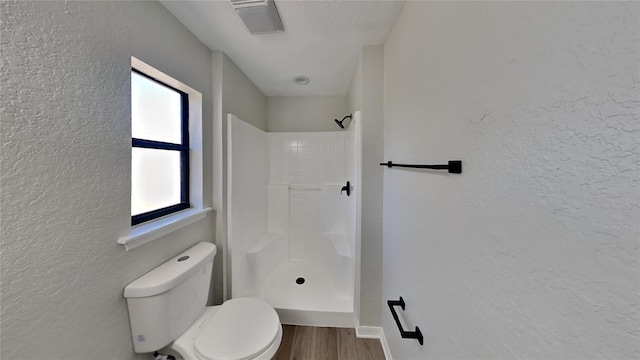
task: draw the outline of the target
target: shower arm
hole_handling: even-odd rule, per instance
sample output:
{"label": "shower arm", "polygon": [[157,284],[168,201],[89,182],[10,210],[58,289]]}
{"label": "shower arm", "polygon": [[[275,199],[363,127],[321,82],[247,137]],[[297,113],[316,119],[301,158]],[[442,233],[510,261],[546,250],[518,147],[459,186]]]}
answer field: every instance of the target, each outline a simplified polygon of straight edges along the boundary
{"label": "shower arm", "polygon": [[345,129],[345,125],[344,127],[343,122],[347,119],[352,119],[352,115],[351,114],[342,118],[342,120],[334,119],[336,120],[334,120],[339,127],[343,129]]}

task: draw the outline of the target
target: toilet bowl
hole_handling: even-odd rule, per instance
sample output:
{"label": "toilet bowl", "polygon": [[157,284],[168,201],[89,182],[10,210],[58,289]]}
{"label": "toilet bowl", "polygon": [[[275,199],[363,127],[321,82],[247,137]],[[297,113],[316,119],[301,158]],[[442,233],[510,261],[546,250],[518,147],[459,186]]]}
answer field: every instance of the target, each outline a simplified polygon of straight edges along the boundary
{"label": "toilet bowl", "polygon": [[238,298],[227,301],[221,306],[207,307],[205,312],[186,332],[166,348],[174,351],[186,360],[241,360],[270,360],[278,350],[282,337],[282,327],[274,310],[261,300],[250,298]]}
{"label": "toilet bowl", "polygon": [[262,360],[271,359],[278,349],[282,338],[282,327],[277,313],[270,305],[260,299],[250,298],[237,298],[229,300],[218,306],[207,307],[206,303],[208,295],[213,261],[216,251],[215,245],[203,242],[197,244],[178,255],[126,286],[124,292],[128,307],[134,351],[140,353],[169,350],[186,360]]}

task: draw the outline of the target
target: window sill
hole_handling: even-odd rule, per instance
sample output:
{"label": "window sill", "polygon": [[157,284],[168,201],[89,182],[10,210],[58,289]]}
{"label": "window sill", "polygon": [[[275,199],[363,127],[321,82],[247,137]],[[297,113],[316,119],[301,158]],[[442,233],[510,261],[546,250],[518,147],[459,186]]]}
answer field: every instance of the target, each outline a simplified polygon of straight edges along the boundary
{"label": "window sill", "polygon": [[197,221],[205,217],[207,212],[211,211],[213,208],[205,208],[203,209],[189,209],[146,223],[132,227],[130,235],[124,236],[118,239],[118,243],[125,246],[126,251],[130,250],[157,239]]}

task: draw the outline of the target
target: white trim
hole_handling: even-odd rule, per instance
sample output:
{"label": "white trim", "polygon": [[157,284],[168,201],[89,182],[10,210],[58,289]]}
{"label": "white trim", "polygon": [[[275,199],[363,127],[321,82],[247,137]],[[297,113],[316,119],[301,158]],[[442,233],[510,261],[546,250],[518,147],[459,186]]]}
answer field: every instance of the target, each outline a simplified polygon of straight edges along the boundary
{"label": "white trim", "polygon": [[393,360],[387,340],[382,327],[366,326],[356,326],[355,330],[357,338],[379,339],[385,356],[385,360]]}
{"label": "white trim", "polygon": [[361,294],[361,246],[362,208],[362,138],[361,111],[354,111],[352,120],[348,131],[355,131],[355,137],[356,174],[355,183],[356,216],[355,221],[355,242],[354,253],[355,258],[354,287],[354,308],[356,316],[359,322],[360,316]]}
{"label": "white trim", "polygon": [[357,326],[356,329],[356,337],[360,338],[375,339],[379,339],[381,336],[382,327],[367,326]]}
{"label": "white trim", "polygon": [[226,199],[226,207],[225,220],[224,224],[226,233],[226,246],[227,250],[225,253],[226,264],[225,265],[226,272],[225,274],[226,280],[224,301],[233,297],[233,289],[232,252],[232,245],[229,240],[234,237],[232,223],[233,219],[232,215],[233,207],[232,197],[233,183],[233,156],[236,155],[232,153],[233,145],[233,129],[234,121],[240,120],[234,115],[229,112],[226,116],[226,162]]}
{"label": "white trim", "polygon": [[131,59],[131,64],[132,68],[140,71],[169,85],[190,95],[194,93],[200,94],[200,92],[177,80],[165,74],[159,70],[132,56]]}
{"label": "white trim", "polygon": [[148,222],[132,227],[130,234],[119,238],[117,242],[125,246],[125,250],[127,251],[157,239],[197,221],[205,217],[206,213],[212,210],[212,208],[205,208],[203,209],[189,209],[179,212]]}
{"label": "white trim", "polygon": [[380,328],[381,335],[380,339],[383,350],[385,357],[386,360],[393,360],[391,353],[386,337],[382,328]]}
{"label": "white trim", "polygon": [[[227,293],[228,279],[228,267],[226,227],[226,215],[224,206],[226,199],[226,193],[223,191],[226,181],[224,168],[226,160],[223,156],[227,150],[223,147],[227,135],[223,132],[224,126],[224,117],[222,111],[222,87],[224,54],[218,50],[211,50],[211,67],[212,101],[211,108],[213,125],[212,123],[211,135],[213,140],[212,151],[212,162],[213,172],[212,183],[213,185],[212,200],[213,207],[217,213],[215,221],[215,243],[221,253],[222,273],[222,302],[229,298]],[[213,283],[219,277],[213,276]]]}

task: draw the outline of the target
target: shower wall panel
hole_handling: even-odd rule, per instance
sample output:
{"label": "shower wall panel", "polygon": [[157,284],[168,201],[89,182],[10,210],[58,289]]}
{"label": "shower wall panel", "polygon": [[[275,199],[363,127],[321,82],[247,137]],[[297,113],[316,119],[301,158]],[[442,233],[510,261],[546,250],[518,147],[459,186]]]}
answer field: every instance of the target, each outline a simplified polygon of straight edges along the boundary
{"label": "shower wall panel", "polygon": [[[346,253],[353,254],[354,244],[340,244],[337,240],[333,242],[323,235],[329,233],[347,234],[347,211],[350,207],[350,198],[339,190],[351,179],[347,175],[347,159],[355,159],[347,147],[352,145],[352,132],[338,132],[306,133],[268,133],[270,165],[270,219],[279,219],[273,222],[273,228],[282,229],[285,217],[289,215],[288,230],[290,238],[290,259],[317,259],[320,253],[332,256],[326,252],[338,252],[337,248],[347,248]],[[353,236],[348,236],[349,243],[353,243]],[[287,186],[287,192],[283,191],[282,186]],[[340,239],[346,241],[347,237],[343,235]],[[287,207],[277,205],[288,203]],[[355,166],[351,160],[349,166]]]}
{"label": "shower wall panel", "polygon": [[245,296],[251,295],[257,284],[255,274],[247,262],[247,254],[258,242],[263,236],[267,229],[267,201],[268,197],[267,186],[268,173],[267,136],[265,132],[239,119],[233,115],[229,115],[228,168],[229,179],[228,184],[228,210],[229,256],[231,275],[231,289],[232,297]]}
{"label": "shower wall panel", "polygon": [[325,243],[320,235],[321,232],[319,224],[320,212],[319,205],[321,193],[320,190],[292,190],[290,193],[291,220],[290,229],[290,258],[297,260],[316,260],[326,258]]}
{"label": "shower wall panel", "polygon": [[290,214],[289,205],[289,188],[288,184],[268,184],[268,212],[267,216],[268,222],[268,232],[285,233],[289,231],[289,218]]}
{"label": "shower wall panel", "polygon": [[269,143],[270,171],[270,180],[272,184],[299,184],[304,185],[337,184],[345,182],[345,132],[323,132],[321,133],[268,133]]}
{"label": "shower wall panel", "polygon": [[[359,183],[357,142],[357,126],[352,126],[345,131],[316,133],[266,133],[232,116],[229,125],[229,207],[229,251],[232,297],[245,296],[260,297],[274,306],[285,323],[325,326],[354,326],[354,285],[356,249],[356,190],[349,196],[340,190],[349,180],[352,186]],[[298,278],[305,279],[304,285],[297,283]]]}
{"label": "shower wall panel", "polygon": [[359,241],[360,233],[360,223],[358,209],[359,209],[357,199],[361,198],[361,153],[361,143],[360,132],[362,119],[359,110],[353,113],[353,119],[348,128],[344,131],[345,141],[345,174],[352,187],[352,194],[347,200],[347,204],[344,210],[345,214],[343,218],[345,222],[345,234],[349,246],[350,254],[355,257],[356,251],[356,245]]}

